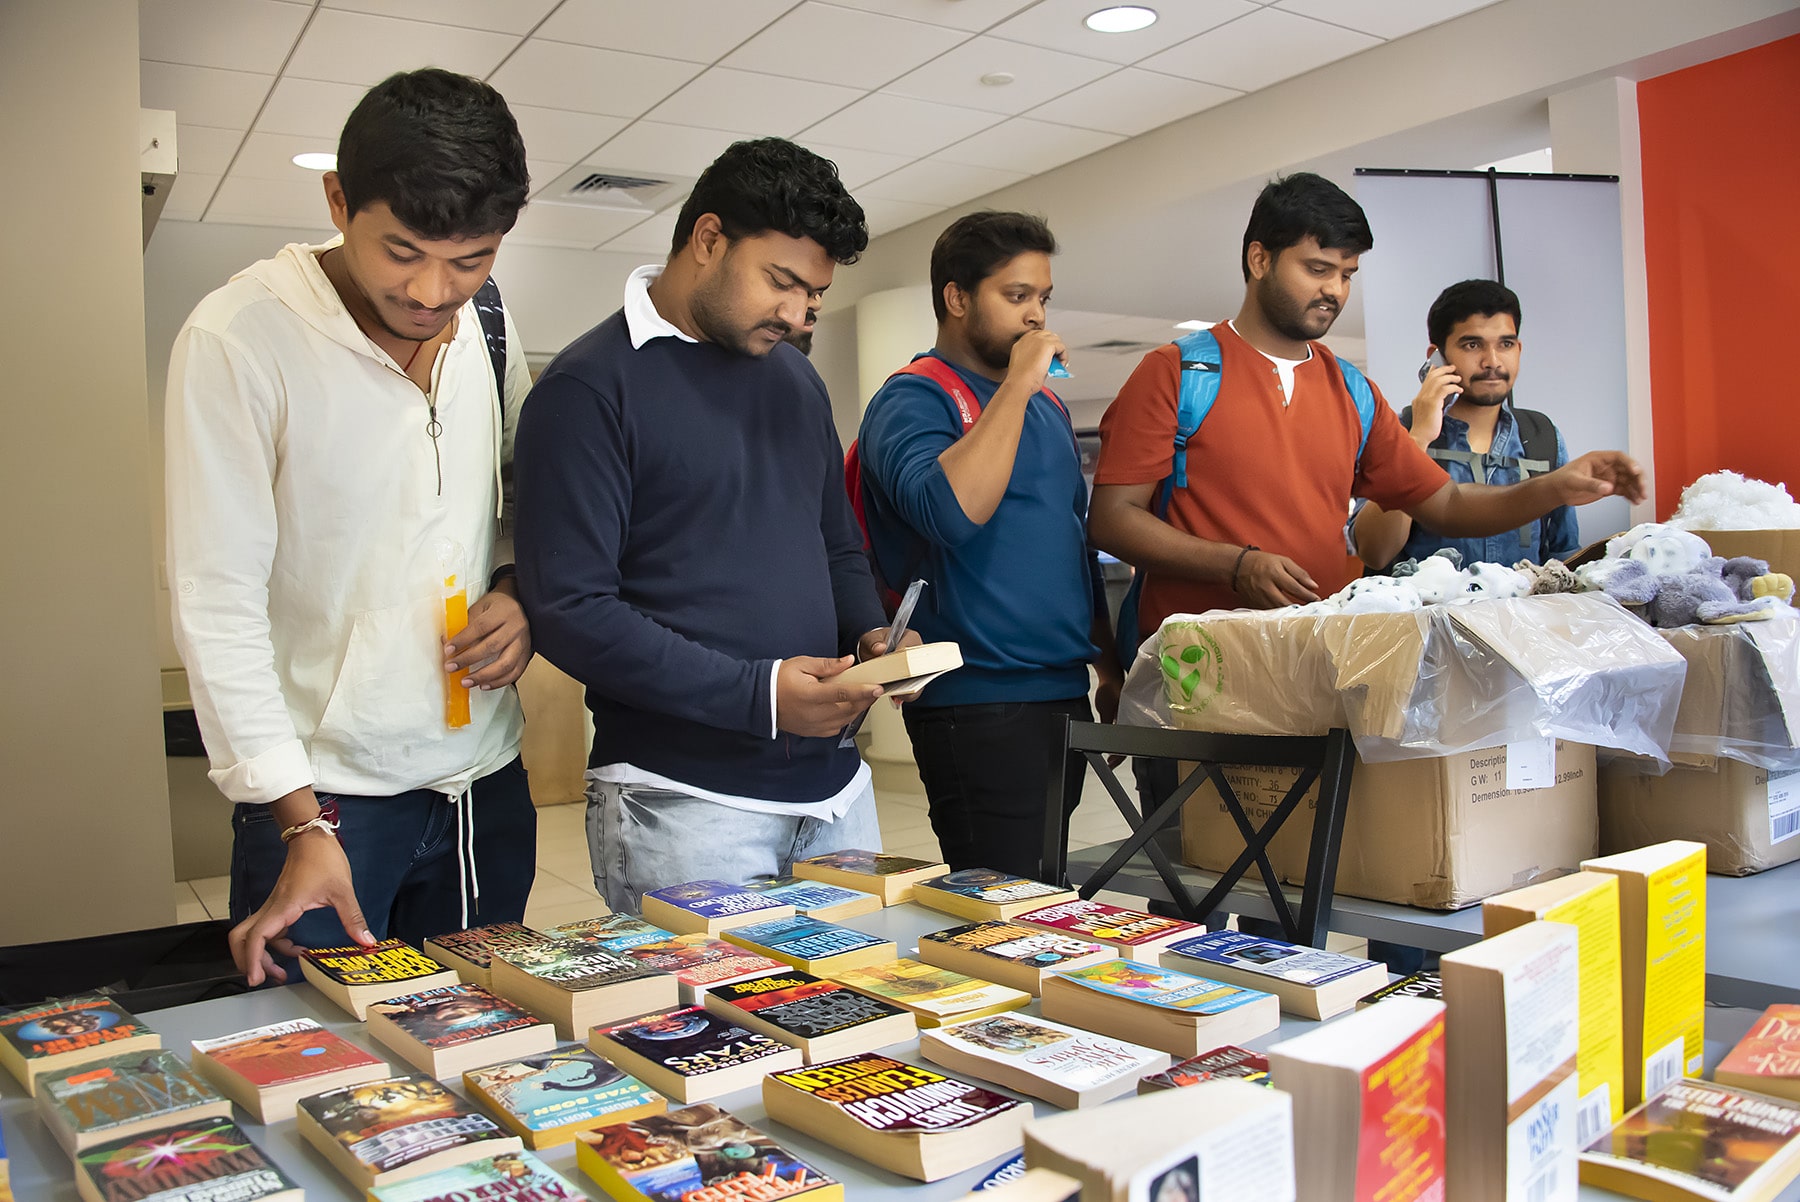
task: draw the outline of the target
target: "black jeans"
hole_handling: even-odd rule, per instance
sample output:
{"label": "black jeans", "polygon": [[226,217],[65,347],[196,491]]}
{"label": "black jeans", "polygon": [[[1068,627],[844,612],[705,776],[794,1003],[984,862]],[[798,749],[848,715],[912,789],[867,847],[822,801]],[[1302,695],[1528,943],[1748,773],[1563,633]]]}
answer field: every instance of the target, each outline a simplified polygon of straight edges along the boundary
{"label": "black jeans", "polygon": [[[934,707],[905,706],[903,712],[942,856],[951,869],[988,868],[1038,879],[1042,865],[1047,795],[1062,753],[1062,718],[1091,722],[1093,714],[1086,695],[1063,700]],[[1065,791],[1062,835],[1066,841],[1069,818],[1080,799],[1080,778]]]}

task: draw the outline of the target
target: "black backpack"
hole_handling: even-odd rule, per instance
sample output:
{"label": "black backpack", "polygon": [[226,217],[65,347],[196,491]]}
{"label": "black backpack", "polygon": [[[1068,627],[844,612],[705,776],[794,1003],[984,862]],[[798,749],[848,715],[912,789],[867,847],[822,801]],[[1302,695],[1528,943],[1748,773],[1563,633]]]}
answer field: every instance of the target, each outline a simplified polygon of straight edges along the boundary
{"label": "black backpack", "polygon": [[[1513,406],[1512,412],[1517,423],[1524,452],[1524,458],[1512,461],[1520,468],[1522,479],[1529,475],[1543,474],[1554,469],[1557,446],[1557,432],[1552,420],[1540,412]],[[1442,433],[1426,453],[1439,460],[1452,459],[1462,461],[1465,453],[1451,451],[1438,445],[1444,440]],[[1404,428],[1411,430],[1412,408],[1409,404],[1401,411],[1399,419]]]}

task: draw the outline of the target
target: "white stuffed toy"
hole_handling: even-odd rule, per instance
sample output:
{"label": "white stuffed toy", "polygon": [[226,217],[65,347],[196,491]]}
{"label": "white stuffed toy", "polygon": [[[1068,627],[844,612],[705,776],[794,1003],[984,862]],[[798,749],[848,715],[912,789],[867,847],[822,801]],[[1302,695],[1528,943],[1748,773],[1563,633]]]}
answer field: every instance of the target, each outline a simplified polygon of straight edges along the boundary
{"label": "white stuffed toy", "polygon": [[1531,594],[1535,579],[1525,573],[1496,563],[1480,562],[1469,567],[1468,573],[1471,578],[1469,599],[1494,599],[1524,597]]}
{"label": "white stuffed toy", "polygon": [[1342,598],[1341,612],[1348,614],[1412,612],[1422,608],[1420,595],[1407,580],[1383,576],[1370,576],[1357,579],[1336,596]]}
{"label": "white stuffed toy", "polygon": [[1417,571],[1402,579],[1416,591],[1424,604],[1440,604],[1460,598],[1469,593],[1473,578],[1470,572],[1459,568],[1450,558],[1439,555],[1431,555],[1418,562]]}

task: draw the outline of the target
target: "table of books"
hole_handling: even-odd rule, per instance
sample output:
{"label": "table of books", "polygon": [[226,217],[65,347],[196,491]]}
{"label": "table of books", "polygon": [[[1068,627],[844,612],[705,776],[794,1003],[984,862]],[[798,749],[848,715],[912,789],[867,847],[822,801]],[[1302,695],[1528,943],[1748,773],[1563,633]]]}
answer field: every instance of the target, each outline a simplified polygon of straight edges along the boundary
{"label": "table of books", "polygon": [[[1760,1010],[1774,1003],[1800,1003],[1800,923],[1795,923],[1795,899],[1800,897],[1800,861],[1746,877],[1707,875],[1707,1000],[1715,1004]],[[1455,911],[1435,911],[1337,894],[1332,904],[1331,931],[1445,953],[1482,941],[1482,906],[1478,905]],[[1171,901],[1171,894],[1148,856],[1140,851],[1106,884],[1106,888],[1143,898]],[[1157,836],[1184,885],[1197,897],[1211,887],[1219,875],[1180,864],[1179,837],[1171,829]],[[1227,911],[1273,919],[1273,908],[1259,881],[1252,878],[1232,891]],[[1120,845],[1116,842],[1069,852],[1068,875],[1077,887],[1090,878]],[[1291,905],[1298,911],[1299,889],[1286,889]]]}
{"label": "table of books", "polygon": [[[190,1042],[293,1018],[310,1018],[405,1070],[395,1055],[374,1041],[363,1027],[309,985],[299,984],[139,1015],[162,1036],[163,1046],[187,1057]],[[870,1165],[766,1118],[759,1089],[747,1089],[715,1099],[718,1105],[752,1125],[769,1128],[784,1143],[844,1183],[851,1201],[897,1193],[922,1202],[960,1198],[1006,1158],[934,1183],[921,1184]],[[16,1202],[78,1202],[69,1159],[53,1138],[20,1083],[0,1071],[0,1112]],[[304,1189],[308,1202],[360,1199],[361,1195],[300,1138],[291,1119],[265,1127],[239,1109],[234,1115],[247,1134]],[[846,920],[844,924],[893,940],[900,955],[914,955],[919,934],[964,921],[909,903]],[[1706,1062],[1708,1071],[1748,1029],[1755,1011],[1709,1005],[1706,1026]],[[572,1144],[536,1153],[551,1167],[566,1176],[585,1196],[598,1200],[608,1196],[577,1168]],[[1247,1043],[1257,1050],[1319,1026],[1315,1021],[1284,1016],[1280,1030]],[[887,1053],[917,1062],[917,1040],[882,1049]],[[1596,1202],[1619,1195],[1584,1186],[1579,1194],[1583,1202]],[[1060,1112],[1046,1103],[1012,1094],[1032,1105],[1039,1116]],[[1800,1202],[1799,1182],[1781,1194],[1779,1202]],[[1479,931],[1478,907],[1470,913]],[[461,1081],[445,1082],[461,1093]],[[1036,1014],[1036,1001],[1025,1012]]]}

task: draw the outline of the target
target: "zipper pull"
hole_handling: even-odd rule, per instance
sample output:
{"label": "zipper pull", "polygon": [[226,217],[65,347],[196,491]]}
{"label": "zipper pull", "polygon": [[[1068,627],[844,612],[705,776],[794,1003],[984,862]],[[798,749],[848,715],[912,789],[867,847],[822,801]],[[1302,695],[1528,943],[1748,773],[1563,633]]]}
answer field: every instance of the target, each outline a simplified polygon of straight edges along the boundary
{"label": "zipper pull", "polygon": [[435,401],[428,399],[428,412],[429,416],[426,431],[432,441],[437,483],[437,496],[442,498],[442,476],[439,437],[443,430],[436,414]]}

